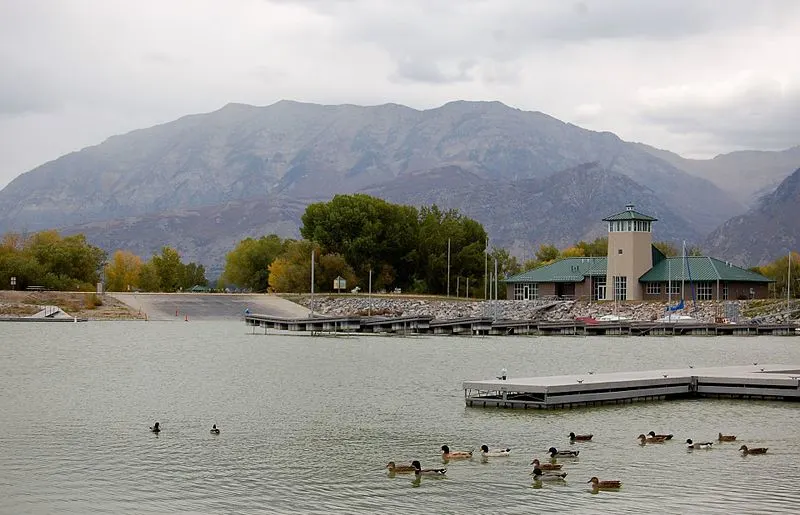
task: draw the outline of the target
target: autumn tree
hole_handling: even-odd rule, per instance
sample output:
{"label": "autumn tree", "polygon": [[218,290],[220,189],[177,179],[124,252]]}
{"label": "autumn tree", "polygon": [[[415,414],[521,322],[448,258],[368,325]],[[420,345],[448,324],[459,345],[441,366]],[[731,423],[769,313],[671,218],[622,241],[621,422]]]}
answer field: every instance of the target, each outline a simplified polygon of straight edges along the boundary
{"label": "autumn tree", "polygon": [[127,291],[131,289],[135,289],[139,287],[139,277],[142,265],[142,259],[128,251],[122,250],[117,250],[113,255],[111,261],[106,265],[105,269],[106,289],[109,291]]}
{"label": "autumn tree", "polygon": [[269,265],[283,252],[286,243],[276,235],[272,234],[258,239],[248,238],[239,242],[235,248],[227,254],[223,276],[224,281],[256,291],[266,291],[269,281]]}

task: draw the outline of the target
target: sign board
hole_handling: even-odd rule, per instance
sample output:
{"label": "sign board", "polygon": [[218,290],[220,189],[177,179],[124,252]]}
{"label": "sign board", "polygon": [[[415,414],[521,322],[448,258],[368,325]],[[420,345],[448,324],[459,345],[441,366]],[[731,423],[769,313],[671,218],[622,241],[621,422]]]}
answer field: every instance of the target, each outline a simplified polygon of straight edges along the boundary
{"label": "sign board", "polygon": [[333,288],[338,291],[338,290],[342,290],[347,288],[346,284],[347,284],[345,279],[340,276],[338,276],[334,279],[333,284]]}

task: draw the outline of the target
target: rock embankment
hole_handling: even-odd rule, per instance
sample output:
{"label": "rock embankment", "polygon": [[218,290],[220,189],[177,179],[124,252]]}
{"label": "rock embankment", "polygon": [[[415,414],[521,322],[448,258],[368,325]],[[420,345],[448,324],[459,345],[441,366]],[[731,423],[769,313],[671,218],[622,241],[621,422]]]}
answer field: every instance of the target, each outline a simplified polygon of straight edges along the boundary
{"label": "rock embankment", "polygon": [[[564,321],[584,317],[598,318],[606,315],[616,315],[633,320],[650,321],[665,316],[666,302],[614,302],[559,301],[538,300],[534,301],[472,301],[390,296],[374,296],[370,299],[364,296],[315,296],[314,301],[314,312],[319,315],[336,316],[368,315],[399,316],[415,316],[430,315],[437,319],[449,319],[471,317],[494,317],[499,319],[516,320]],[[764,306],[758,310],[748,304],[760,301],[736,301],[739,308],[739,320],[744,321],[757,317],[760,323],[777,323],[798,322],[799,310],[790,315],[780,312],[777,306]],[[691,304],[680,314],[689,315],[698,321],[714,322],[716,318],[726,316],[724,302],[706,301],[696,303],[696,311]],[[310,297],[304,296],[296,301],[307,307],[311,306]]]}

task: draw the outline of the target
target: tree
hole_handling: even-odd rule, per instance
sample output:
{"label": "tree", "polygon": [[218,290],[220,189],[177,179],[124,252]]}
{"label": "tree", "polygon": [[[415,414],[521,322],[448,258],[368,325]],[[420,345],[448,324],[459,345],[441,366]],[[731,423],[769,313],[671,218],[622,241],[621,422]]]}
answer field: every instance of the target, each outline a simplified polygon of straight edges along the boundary
{"label": "tree", "polygon": [[113,255],[112,259],[105,267],[106,289],[109,291],[126,291],[139,287],[139,276],[142,265],[142,261],[139,257],[128,251],[118,250]]}
{"label": "tree", "polygon": [[272,234],[258,239],[248,238],[239,242],[235,248],[227,254],[223,276],[224,280],[230,283],[256,291],[266,291],[269,284],[269,265],[284,251],[286,243],[276,235]]}
{"label": "tree", "polygon": [[182,264],[180,256],[177,250],[164,245],[160,255],[153,255],[151,261],[158,277],[159,285],[159,291],[174,292],[180,287],[180,276]]}
{"label": "tree", "polygon": [[[315,253],[315,259],[319,259],[320,251],[319,244],[305,240],[287,242],[285,251],[269,265],[269,285],[274,291],[284,293],[310,293],[311,273],[311,257],[312,249]],[[315,269],[315,291],[319,291],[320,281],[316,276]]]}
{"label": "tree", "polygon": [[150,261],[142,264],[139,271],[139,289],[148,292],[157,292],[161,290],[158,272],[154,264]]}
{"label": "tree", "polygon": [[584,252],[580,256],[593,257],[606,257],[608,252],[608,237],[600,237],[589,243],[580,240],[575,246]]}
{"label": "tree", "polygon": [[181,266],[179,270],[179,287],[185,289],[189,289],[196,285],[203,286],[208,286],[208,281],[205,275],[205,269],[203,265],[190,262]]}
{"label": "tree", "polygon": [[554,261],[559,258],[560,253],[558,249],[554,245],[550,244],[541,244],[539,248],[535,253],[536,260],[539,264],[540,267],[543,264],[547,264]]}
{"label": "tree", "polygon": [[754,267],[752,270],[765,276],[775,281],[773,286],[776,295],[785,298],[787,291],[787,283],[791,288],[790,293],[792,298],[800,298],[800,256],[797,252],[791,251],[791,274],[789,274],[789,255],[783,256],[766,265],[758,267]]}
{"label": "tree", "polygon": [[494,247],[489,254],[489,267],[491,272],[494,273],[494,260],[497,259],[497,298],[506,298],[506,283],[502,280],[521,272],[521,268],[515,256],[510,255],[507,249]]}

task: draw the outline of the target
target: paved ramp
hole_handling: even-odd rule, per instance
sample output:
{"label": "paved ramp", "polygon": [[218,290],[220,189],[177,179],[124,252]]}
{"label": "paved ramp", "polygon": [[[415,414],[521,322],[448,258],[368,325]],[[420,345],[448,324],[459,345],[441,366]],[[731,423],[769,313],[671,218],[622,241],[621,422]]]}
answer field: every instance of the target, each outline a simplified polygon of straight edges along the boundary
{"label": "paved ramp", "polygon": [[134,310],[146,313],[149,320],[183,320],[187,317],[191,319],[233,319],[243,317],[247,308],[252,313],[258,313],[276,317],[299,318],[308,316],[309,309],[277,296],[265,294],[217,294],[195,293],[109,293],[107,294],[129,306]]}

